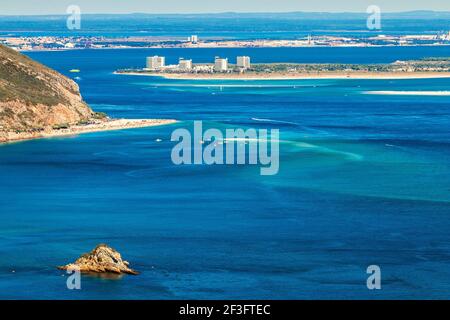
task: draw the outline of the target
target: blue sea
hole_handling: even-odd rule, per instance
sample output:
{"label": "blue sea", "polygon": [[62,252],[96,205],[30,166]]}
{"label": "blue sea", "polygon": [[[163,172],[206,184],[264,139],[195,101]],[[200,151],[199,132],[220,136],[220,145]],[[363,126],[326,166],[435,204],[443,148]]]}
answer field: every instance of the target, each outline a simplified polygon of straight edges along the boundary
{"label": "blue sea", "polygon": [[[169,63],[181,57],[193,58],[195,62],[209,62],[217,55],[233,58],[238,54],[250,55],[254,62],[327,62],[377,63],[434,56],[450,56],[449,47],[328,48],[96,50],[28,53],[31,57],[73,78],[79,83],[83,97],[94,109],[120,118],[174,118],[181,121],[174,125],[37,140],[0,145],[0,298],[5,299],[415,299],[447,299],[450,294],[450,96],[421,96],[369,95],[366,91],[441,91],[450,89],[450,79],[402,80],[300,80],[294,81],[170,80],[150,77],[113,75],[114,69],[130,67],[143,67],[146,55],[165,54]],[[192,128],[193,120],[203,120],[204,127],[280,129],[280,172],[273,176],[261,176],[255,165],[226,166],[190,165],[175,166],[171,160],[171,133],[177,128]],[[142,274],[111,279],[86,275],[81,278],[81,290],[67,290],[67,275],[55,267],[72,261],[103,242],[117,249]],[[378,265],[381,269],[381,290],[367,290],[368,265]],[[77,74],[69,73],[74,68],[82,70]]]}

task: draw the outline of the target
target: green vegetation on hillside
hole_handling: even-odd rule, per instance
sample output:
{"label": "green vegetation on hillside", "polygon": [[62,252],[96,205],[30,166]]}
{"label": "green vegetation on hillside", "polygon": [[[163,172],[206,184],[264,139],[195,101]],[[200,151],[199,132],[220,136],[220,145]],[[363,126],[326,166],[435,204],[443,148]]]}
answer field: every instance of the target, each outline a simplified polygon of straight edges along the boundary
{"label": "green vegetation on hillside", "polygon": [[[0,45],[0,101],[20,101],[29,105],[42,104],[50,106],[56,105],[59,103],[65,103],[68,101],[49,85],[57,82],[57,74],[52,70],[7,47]],[[74,93],[74,90],[70,90]]]}
{"label": "green vegetation on hillside", "polygon": [[0,141],[8,141],[10,133],[37,132],[48,129],[55,129],[66,128],[81,122],[89,122],[90,120],[102,118],[102,115],[95,115],[82,99],[79,92],[78,86],[74,81],[43,65],[7,47],[0,45]]}

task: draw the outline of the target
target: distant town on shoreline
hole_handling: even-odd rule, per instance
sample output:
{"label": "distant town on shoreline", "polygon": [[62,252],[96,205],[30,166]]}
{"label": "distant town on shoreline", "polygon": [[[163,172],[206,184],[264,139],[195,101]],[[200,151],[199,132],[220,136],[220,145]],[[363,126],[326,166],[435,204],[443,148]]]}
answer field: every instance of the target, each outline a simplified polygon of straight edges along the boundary
{"label": "distant town on shoreline", "polygon": [[148,36],[119,36],[115,37],[107,36],[0,36],[0,43],[8,46],[18,51],[41,51],[87,49],[120,49],[143,48],[221,48],[296,47],[365,47],[388,46],[435,46],[450,45],[450,30],[427,34],[393,35],[386,35],[380,34],[364,37],[337,35],[316,35],[312,34],[296,39],[268,39],[263,36],[259,39],[253,39],[241,40],[216,37],[209,37],[201,38],[197,35],[186,37]]}

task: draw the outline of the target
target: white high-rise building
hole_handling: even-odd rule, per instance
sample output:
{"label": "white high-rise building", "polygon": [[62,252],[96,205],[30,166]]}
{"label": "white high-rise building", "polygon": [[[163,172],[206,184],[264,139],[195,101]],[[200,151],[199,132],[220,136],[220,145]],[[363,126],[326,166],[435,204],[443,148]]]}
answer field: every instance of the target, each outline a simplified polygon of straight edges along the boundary
{"label": "white high-rise building", "polygon": [[165,57],[159,56],[155,56],[151,57],[147,57],[147,61],[146,65],[147,69],[155,70],[163,68],[165,65]]}
{"label": "white high-rise building", "polygon": [[192,70],[193,64],[191,59],[189,60],[181,58],[179,60],[178,68],[182,70]]}
{"label": "white high-rise building", "polygon": [[237,59],[237,66],[240,68],[249,69],[251,66],[250,57],[246,56],[238,56]]}
{"label": "white high-rise building", "polygon": [[215,59],[214,70],[217,72],[224,72],[228,70],[228,60],[229,59],[225,58],[216,57]]}
{"label": "white high-rise building", "polygon": [[198,43],[198,36],[196,35],[191,35],[193,36],[189,37],[189,41],[195,44]]}

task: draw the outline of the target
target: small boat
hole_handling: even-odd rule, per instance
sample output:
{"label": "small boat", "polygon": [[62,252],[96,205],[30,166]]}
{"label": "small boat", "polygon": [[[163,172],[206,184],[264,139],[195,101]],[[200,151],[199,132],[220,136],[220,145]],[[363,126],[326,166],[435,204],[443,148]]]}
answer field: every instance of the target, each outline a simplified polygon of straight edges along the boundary
{"label": "small boat", "polygon": [[74,73],[78,73],[81,71],[78,69],[72,69],[68,72]]}

